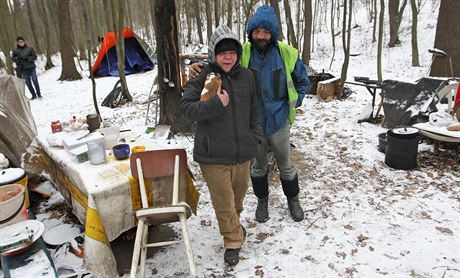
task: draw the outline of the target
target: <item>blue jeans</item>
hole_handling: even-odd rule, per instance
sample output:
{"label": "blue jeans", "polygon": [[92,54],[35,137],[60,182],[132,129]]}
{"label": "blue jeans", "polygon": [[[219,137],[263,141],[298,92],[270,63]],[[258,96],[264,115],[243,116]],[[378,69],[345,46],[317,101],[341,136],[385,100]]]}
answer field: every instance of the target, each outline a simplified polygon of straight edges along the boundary
{"label": "blue jeans", "polygon": [[260,144],[256,157],[252,165],[251,170],[251,177],[260,177],[264,176],[267,172],[268,158],[268,152],[270,149],[273,153],[280,173],[280,177],[284,180],[290,181],[294,179],[297,173],[295,168],[291,161],[290,152],[290,126],[287,120],[285,125],[279,130],[271,136],[265,138],[266,140]]}
{"label": "blue jeans", "polygon": [[[33,98],[35,98],[38,96],[36,95],[41,96],[41,94],[37,76],[35,68],[31,69],[23,69],[22,72],[22,78],[26,79],[25,80],[25,82]],[[33,87],[32,85],[33,82]],[[34,89],[35,86],[35,91]]]}

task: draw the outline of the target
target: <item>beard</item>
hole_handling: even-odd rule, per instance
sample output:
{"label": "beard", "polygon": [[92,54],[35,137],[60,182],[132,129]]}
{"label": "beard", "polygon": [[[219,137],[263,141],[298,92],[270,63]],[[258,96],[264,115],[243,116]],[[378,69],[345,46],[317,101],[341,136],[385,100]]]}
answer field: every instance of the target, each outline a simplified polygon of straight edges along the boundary
{"label": "beard", "polygon": [[263,52],[266,52],[270,46],[272,42],[272,39],[254,39],[254,41],[253,42],[257,49],[258,49]]}

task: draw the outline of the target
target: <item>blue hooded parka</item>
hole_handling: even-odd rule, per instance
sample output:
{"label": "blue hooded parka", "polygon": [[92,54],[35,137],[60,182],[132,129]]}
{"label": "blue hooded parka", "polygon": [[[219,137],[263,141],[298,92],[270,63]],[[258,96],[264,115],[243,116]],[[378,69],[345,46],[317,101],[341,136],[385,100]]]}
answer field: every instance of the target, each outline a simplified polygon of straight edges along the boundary
{"label": "blue hooded parka", "polygon": [[[248,23],[247,34],[250,42],[252,43],[249,64],[248,68],[256,73],[260,86],[259,97],[259,112],[262,126],[265,136],[270,136],[277,132],[279,129],[287,124],[289,112],[288,95],[285,64],[279,52],[278,46],[279,32],[276,15],[273,8],[267,5],[263,5],[258,8]],[[309,83],[306,69],[301,60],[298,58],[291,76],[298,95],[296,107],[300,107],[305,94],[308,88]],[[272,35],[272,44],[266,52],[262,52],[253,44],[252,33],[255,28],[263,28],[269,31]]]}

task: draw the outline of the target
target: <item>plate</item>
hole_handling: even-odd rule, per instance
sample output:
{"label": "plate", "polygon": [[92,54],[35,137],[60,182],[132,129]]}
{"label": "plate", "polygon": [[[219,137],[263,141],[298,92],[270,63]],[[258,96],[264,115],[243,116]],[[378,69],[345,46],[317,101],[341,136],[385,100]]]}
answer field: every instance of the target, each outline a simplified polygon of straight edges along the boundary
{"label": "plate", "polygon": [[70,241],[80,234],[81,234],[80,228],[76,226],[74,226],[70,224],[61,224],[48,229],[43,235],[43,240],[44,240],[46,244],[56,247]]}
{"label": "plate", "polygon": [[14,237],[16,237],[21,234],[27,234],[28,231],[32,231],[33,233],[32,241],[26,245],[22,245],[17,247],[1,253],[1,254],[6,256],[13,255],[25,250],[29,247],[43,234],[45,227],[43,223],[37,220],[26,220],[2,228],[0,231],[0,245],[3,245]]}

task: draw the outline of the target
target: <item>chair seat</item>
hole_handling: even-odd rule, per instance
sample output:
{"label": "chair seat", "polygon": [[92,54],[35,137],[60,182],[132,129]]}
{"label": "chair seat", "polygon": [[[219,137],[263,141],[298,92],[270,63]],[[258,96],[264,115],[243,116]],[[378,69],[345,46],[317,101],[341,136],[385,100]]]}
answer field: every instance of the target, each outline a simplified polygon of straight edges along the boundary
{"label": "chair seat", "polygon": [[173,205],[166,207],[151,208],[141,209],[136,212],[136,217],[140,219],[142,218],[149,225],[165,223],[178,222],[180,213],[185,213],[187,220],[191,215],[191,208],[185,203],[181,203],[177,205]]}

